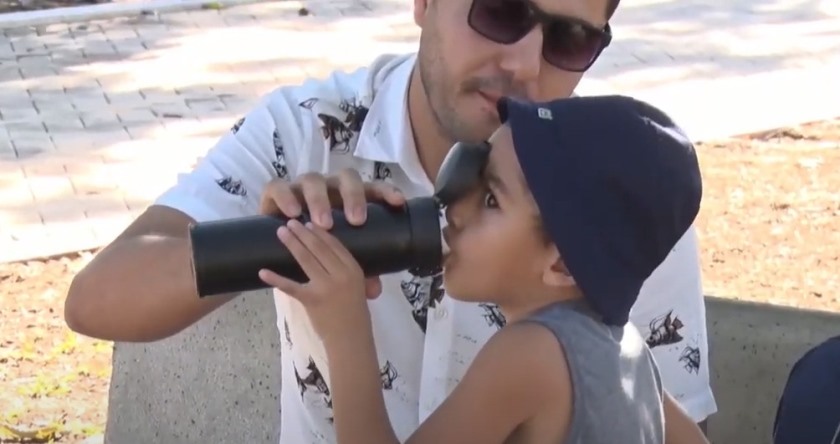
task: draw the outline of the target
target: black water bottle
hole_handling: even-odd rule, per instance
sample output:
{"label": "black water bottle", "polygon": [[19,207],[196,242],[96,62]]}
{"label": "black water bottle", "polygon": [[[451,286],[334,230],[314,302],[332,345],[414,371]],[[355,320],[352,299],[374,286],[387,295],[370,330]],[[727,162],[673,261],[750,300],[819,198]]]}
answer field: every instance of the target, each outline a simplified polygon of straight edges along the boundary
{"label": "black water bottle", "polygon": [[[258,277],[258,271],[264,268],[296,281],[305,283],[308,279],[294,258],[277,237],[278,228],[286,224],[287,218],[272,216],[254,216],[227,220],[204,222],[191,225],[189,229],[195,282],[200,297],[260,289],[269,287]],[[330,231],[354,256],[367,276],[376,276],[414,268],[432,270],[441,267],[444,244],[441,237],[440,206],[434,197],[409,199],[403,207],[396,207],[375,203],[367,204],[367,221],[359,227],[349,224],[342,210],[333,210],[333,227]],[[298,220],[304,223],[309,221],[309,215],[305,213]]]}
{"label": "black water bottle", "polygon": [[[477,144],[456,143],[447,155],[436,178],[434,196],[408,200],[405,206],[398,208],[376,203],[368,203],[366,222],[361,226],[349,225],[342,210],[333,210],[333,233],[358,261],[367,276],[376,276],[411,269],[420,273],[431,272],[441,267],[443,254],[449,250],[442,237],[440,215],[444,208],[461,198],[480,182],[491,148],[487,142]],[[308,280],[301,268],[277,237],[277,229],[288,221],[285,217],[255,216],[242,218],[198,223],[189,226],[189,237],[191,244],[194,279],[200,297],[260,289],[269,287],[257,277],[259,270],[265,268],[302,283]],[[298,218],[302,222],[309,222],[308,213]]]}

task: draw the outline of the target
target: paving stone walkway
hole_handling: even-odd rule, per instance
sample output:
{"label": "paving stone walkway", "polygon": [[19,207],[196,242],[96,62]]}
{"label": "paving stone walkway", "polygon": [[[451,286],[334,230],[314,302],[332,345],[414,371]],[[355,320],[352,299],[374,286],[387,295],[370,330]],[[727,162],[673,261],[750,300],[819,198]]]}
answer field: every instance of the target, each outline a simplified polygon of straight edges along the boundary
{"label": "paving stone walkway", "polygon": [[[205,10],[32,28],[6,29],[0,37],[0,262],[94,248],[107,243],[175,179],[176,173],[186,171],[260,96],[282,84],[296,83],[308,76],[322,76],[335,69],[359,67],[383,52],[407,52],[416,49],[417,34],[407,0],[315,0],[261,3],[222,10]],[[581,85],[581,93],[619,92],[650,100],[673,114],[695,138],[710,138],[840,115],[840,4],[835,0],[637,0],[625,2],[614,21],[616,39]],[[304,5],[312,14],[298,15]]]}

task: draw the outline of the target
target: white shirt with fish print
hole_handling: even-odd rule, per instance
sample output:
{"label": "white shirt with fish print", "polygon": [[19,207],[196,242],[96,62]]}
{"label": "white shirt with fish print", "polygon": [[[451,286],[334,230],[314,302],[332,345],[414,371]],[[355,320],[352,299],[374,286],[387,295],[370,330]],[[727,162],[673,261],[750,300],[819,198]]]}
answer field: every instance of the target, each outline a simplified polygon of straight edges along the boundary
{"label": "white shirt with fish print", "polygon": [[[199,221],[257,215],[260,195],[266,183],[277,177],[292,179],[301,174],[314,171],[329,174],[348,167],[358,170],[364,179],[386,181],[400,188],[408,198],[431,195],[433,187],[420,166],[411,135],[406,110],[406,95],[415,55],[381,56],[371,66],[352,72],[335,72],[324,80],[311,80],[299,86],[282,87],[269,94],[213,147],[192,172],[180,176],[177,183],[155,202],[181,210]],[[432,270],[412,270],[383,277],[383,294],[370,304],[381,369],[383,391],[389,415],[399,438],[405,440],[454,388],[485,341],[505,322],[493,305],[458,302],[444,295],[441,277]],[[705,319],[695,233],[692,229],[645,285],[631,317],[652,348],[662,372],[663,383],[697,421],[717,411],[709,384]],[[323,348],[300,305],[285,295],[275,291],[279,333],[282,339],[281,444],[334,443],[329,383]]]}

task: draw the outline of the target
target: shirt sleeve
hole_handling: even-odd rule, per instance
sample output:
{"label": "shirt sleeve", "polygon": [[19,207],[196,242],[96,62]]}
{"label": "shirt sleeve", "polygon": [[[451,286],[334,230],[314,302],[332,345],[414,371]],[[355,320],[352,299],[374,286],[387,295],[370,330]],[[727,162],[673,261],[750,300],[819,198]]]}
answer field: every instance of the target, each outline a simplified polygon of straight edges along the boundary
{"label": "shirt sleeve", "polygon": [[671,311],[692,329],[705,329],[705,312],[698,245],[695,228],[692,226],[677,243],[668,256],[644,283],[632,312],[631,316],[640,322],[637,325],[643,332],[653,318],[664,315]]}
{"label": "shirt sleeve", "polygon": [[648,348],[645,344],[644,348],[644,352],[650,362],[653,373],[655,388],[659,396],[660,400],[664,400],[665,392],[662,380],[660,369],[656,359],[649,347]]}
{"label": "shirt sleeve", "polygon": [[276,178],[288,178],[302,151],[308,149],[299,120],[296,103],[285,103],[289,98],[281,89],[263,98],[260,104],[235,123],[228,133],[224,134],[190,172],[178,175],[176,183],[155,200],[154,204],[170,207],[181,211],[197,221],[203,221],[248,216],[258,213],[261,194],[267,183]]}

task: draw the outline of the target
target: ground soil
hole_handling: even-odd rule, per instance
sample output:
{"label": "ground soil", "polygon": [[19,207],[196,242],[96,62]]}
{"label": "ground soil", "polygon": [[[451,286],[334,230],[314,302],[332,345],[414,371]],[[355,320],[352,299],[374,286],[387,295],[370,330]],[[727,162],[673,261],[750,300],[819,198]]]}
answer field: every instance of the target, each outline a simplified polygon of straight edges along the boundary
{"label": "ground soil", "polygon": [[[840,312],[837,271],[840,265],[840,131],[840,119],[697,145],[704,176],[704,200],[698,224],[706,292],[718,296],[807,308]],[[102,432],[104,426],[111,354],[111,344],[80,337],[67,331],[62,320],[62,301],[72,277],[93,256],[89,253],[56,259],[0,265],[0,438],[2,442],[4,424],[26,431],[64,432],[58,442],[77,442]]]}
{"label": "ground soil", "polygon": [[705,287],[708,294],[746,300],[822,310],[840,311],[840,280],[837,272],[840,268],[840,143],[840,118],[724,141],[699,144],[698,148],[704,179],[704,198],[698,222]]}

